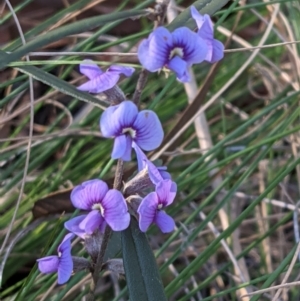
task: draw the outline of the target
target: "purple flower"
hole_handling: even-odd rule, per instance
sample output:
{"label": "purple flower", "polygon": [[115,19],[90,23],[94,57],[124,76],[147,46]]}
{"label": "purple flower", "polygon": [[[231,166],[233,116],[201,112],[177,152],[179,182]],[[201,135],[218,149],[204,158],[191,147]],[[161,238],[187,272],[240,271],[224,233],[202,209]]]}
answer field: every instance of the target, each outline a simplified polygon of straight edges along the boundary
{"label": "purple flower", "polygon": [[[79,237],[83,239],[84,239],[87,237],[85,236],[93,233],[87,233],[85,228],[86,224],[86,219],[87,215],[82,215],[73,218],[69,220],[64,223],[64,227],[69,231],[73,233]],[[101,221],[103,222],[99,225],[99,229],[101,233],[105,233],[104,232],[106,226],[106,222],[105,221]]]}
{"label": "purple flower", "polygon": [[192,18],[196,21],[198,28],[198,35],[204,40],[208,47],[208,52],[205,58],[205,60],[211,63],[213,63],[222,59],[224,55],[224,45],[218,40],[214,39],[213,25],[209,15],[207,14],[206,14],[202,16],[194,6],[191,6],[191,12]]}
{"label": "purple flower", "polygon": [[137,107],[132,101],[123,101],[120,105],[112,106],[106,109],[103,113],[100,120],[100,128],[103,136],[109,138],[115,138],[114,145],[111,157],[116,160],[120,158],[126,161],[131,161],[131,154],[132,142],[134,142],[141,148],[148,151],[153,150],[161,144],[163,137],[163,131],[162,126],[157,116],[153,111],[145,110],[139,112]]}
{"label": "purple flower", "polygon": [[202,62],[206,58],[208,50],[206,43],[200,36],[186,27],[181,27],[170,33],[165,27],[159,27],[153,31],[148,38],[142,41],[138,49],[138,57],[144,68],[152,72],[157,71],[165,67],[175,72],[178,80],[182,82],[187,82],[191,80],[188,69],[191,65]]}
{"label": "purple flower", "polygon": [[139,226],[142,232],[146,232],[149,226],[154,223],[158,226],[163,233],[167,233],[173,231],[175,226],[175,223],[172,217],[167,214],[161,209],[171,204],[176,196],[177,187],[175,183],[170,180],[164,180],[156,185],[156,191],[149,194],[143,199],[137,211],[139,214]]}
{"label": "purple flower", "polygon": [[76,208],[84,210],[91,211],[87,215],[74,218],[66,225],[72,231],[80,237],[84,237],[84,233],[90,235],[98,228],[102,232],[106,222],[114,231],[120,231],[125,229],[129,226],[130,218],[126,202],[120,191],[113,189],[109,190],[106,183],[97,179],[84,182],[73,189],[71,193],[71,201]]}
{"label": "purple flower", "polygon": [[127,67],[112,65],[104,72],[91,60],[84,60],[82,64],[80,64],[80,72],[89,78],[89,81],[79,86],[78,89],[82,91],[86,91],[92,93],[99,93],[110,89],[114,87],[117,83],[120,77],[120,74],[124,74],[126,77],[130,77],[133,73],[135,69],[131,67]]}
{"label": "purple flower", "polygon": [[58,284],[63,284],[67,282],[71,276],[73,268],[73,263],[71,253],[71,239],[73,238],[73,234],[69,233],[64,238],[60,245],[59,244],[57,251],[59,256],[49,256],[41,258],[37,260],[39,269],[41,273],[47,274],[57,272],[58,274]]}
{"label": "purple flower", "polygon": [[146,168],[148,171],[148,175],[152,183],[156,185],[157,184],[165,179],[171,179],[171,175],[166,171],[168,167],[160,166],[162,167],[157,167],[152,163],[134,141],[132,145],[136,153],[138,164],[138,171],[140,171]]}

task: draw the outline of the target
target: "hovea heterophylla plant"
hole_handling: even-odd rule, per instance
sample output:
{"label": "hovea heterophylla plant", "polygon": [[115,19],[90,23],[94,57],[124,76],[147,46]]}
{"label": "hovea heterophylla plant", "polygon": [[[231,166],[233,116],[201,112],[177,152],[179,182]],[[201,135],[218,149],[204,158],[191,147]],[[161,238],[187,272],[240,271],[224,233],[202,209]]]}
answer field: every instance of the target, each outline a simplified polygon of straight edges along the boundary
{"label": "hovea heterophylla plant", "polygon": [[[167,171],[165,167],[158,167],[150,161],[144,151],[151,151],[157,149],[162,143],[164,134],[162,125],[156,113],[150,110],[139,109],[140,104],[127,99],[117,85],[120,75],[130,76],[134,73],[134,68],[112,65],[104,72],[94,63],[90,60],[84,60],[80,65],[80,72],[87,77],[88,81],[78,86],[79,90],[95,94],[104,93],[110,105],[100,116],[100,131],[103,137],[114,139],[111,155],[111,159],[118,159],[114,184],[111,188],[102,179],[89,179],[81,184],[75,186],[71,194],[71,201],[75,208],[86,212],[65,222],[65,227],[69,232],[59,247],[57,256],[44,257],[38,260],[39,270],[43,273],[58,272],[58,284],[65,284],[71,276],[72,271],[87,270],[92,274],[93,284],[89,293],[89,298],[94,301],[98,278],[105,263],[103,258],[112,231],[122,231],[125,277],[129,279],[138,278],[130,264],[129,249],[139,257],[137,270],[144,271],[147,263],[143,262],[141,252],[154,259],[145,235],[148,228],[154,223],[164,233],[172,232],[175,227],[175,220],[163,210],[172,204],[176,196],[177,186]],[[212,25],[208,15],[202,16],[192,7],[192,15],[198,26],[198,31],[194,32],[187,27],[179,27],[171,32],[163,26],[156,27],[149,36],[141,42],[138,48],[138,57],[142,67],[150,72],[155,72],[165,69],[174,72],[179,82],[187,82],[191,80],[189,68],[204,61],[215,62],[223,58],[223,50],[222,43],[214,39]],[[146,300],[166,300],[163,290],[162,283],[156,265],[152,265],[148,274],[143,276],[144,285],[136,289],[130,279],[129,293],[132,300],[137,300],[137,289],[142,290]],[[87,253],[91,258],[89,264],[86,258],[71,257],[70,239],[75,235],[83,241]],[[134,150],[138,163],[138,173],[132,175],[132,179],[122,179],[124,161],[132,161],[132,150]],[[117,100],[111,99],[111,95],[117,95]],[[136,203],[130,203],[133,196]]]}

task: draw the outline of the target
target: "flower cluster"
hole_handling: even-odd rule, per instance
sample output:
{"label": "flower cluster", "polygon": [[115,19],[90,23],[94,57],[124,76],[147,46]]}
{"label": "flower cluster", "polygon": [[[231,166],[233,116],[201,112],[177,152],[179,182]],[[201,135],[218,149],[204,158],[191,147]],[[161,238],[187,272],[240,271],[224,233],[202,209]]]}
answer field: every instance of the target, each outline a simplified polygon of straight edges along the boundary
{"label": "flower cluster", "polygon": [[202,16],[192,5],[191,10],[191,14],[197,24],[198,28],[197,34],[186,27],[182,27],[178,28],[171,33],[165,27],[159,27],[152,32],[149,37],[141,42],[138,51],[138,56],[140,61],[144,68],[151,72],[158,71],[165,67],[175,72],[178,80],[182,82],[189,82],[191,78],[188,70],[191,65],[203,62],[204,60],[208,62],[213,63],[223,58],[224,47],[222,43],[214,38],[213,33],[213,26],[210,17],[207,15]]}
{"label": "flower cluster", "polygon": [[[78,261],[84,269],[90,266],[86,259],[71,256],[71,240],[75,235],[83,240],[87,251],[92,259],[99,256],[91,251],[90,242],[101,244],[102,239],[96,240],[109,228],[113,231],[123,231],[129,226],[131,218],[138,218],[140,230],[145,233],[151,224],[155,224],[164,234],[173,231],[175,227],[174,219],[165,212],[164,208],[172,204],[176,196],[177,186],[164,166],[158,167],[148,159],[144,151],[153,151],[161,145],[164,134],[161,123],[156,113],[150,110],[139,110],[136,104],[124,97],[118,105],[114,103],[103,112],[100,119],[100,131],[104,137],[114,139],[111,158],[130,162],[134,150],[138,166],[138,173],[126,183],[121,191],[109,187],[103,180],[95,179],[83,182],[72,190],[70,198],[74,207],[85,212],[84,213],[65,222],[64,226],[69,232],[57,249],[58,255],[45,257],[37,260],[39,269],[43,273],[49,273],[58,272],[58,283],[62,284],[68,281]],[[140,44],[138,51],[138,56],[143,67],[152,72],[157,71],[165,67],[175,72],[178,79],[183,82],[188,81],[190,77],[188,69],[192,64],[199,63],[205,60],[212,63],[219,60],[223,57],[223,44],[213,38],[213,26],[208,15],[201,16],[196,9],[192,6],[191,13],[197,24],[198,28],[197,34],[184,26],[171,33],[164,27],[160,27],[154,30],[147,39]],[[88,77],[90,80],[77,88],[91,93],[99,93],[109,90],[114,90],[121,74],[129,77],[135,72],[133,68],[113,65],[104,72],[90,60],[85,60],[80,66],[80,72]],[[130,207],[130,214],[128,205],[132,196],[137,197],[138,201],[137,206]]]}

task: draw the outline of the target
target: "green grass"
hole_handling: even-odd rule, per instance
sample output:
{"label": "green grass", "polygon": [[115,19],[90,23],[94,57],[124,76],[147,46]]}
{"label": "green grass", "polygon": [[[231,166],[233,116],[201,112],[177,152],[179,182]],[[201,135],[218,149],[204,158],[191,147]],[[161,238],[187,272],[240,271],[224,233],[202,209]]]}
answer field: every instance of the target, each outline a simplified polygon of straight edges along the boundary
{"label": "green grass", "polygon": [[[299,136],[300,126],[299,89],[294,89],[291,80],[298,86],[300,81],[294,58],[285,45],[261,50],[250,65],[224,93],[205,112],[213,145],[205,154],[199,148],[194,126],[190,126],[160,159],[166,164],[179,188],[177,198],[168,211],[176,220],[177,229],[169,235],[162,234],[153,226],[147,234],[158,263],[168,300],[238,300],[245,288],[250,292],[280,284],[293,258],[298,241],[297,224],[293,219],[293,211],[274,202],[266,205],[266,199],[273,199],[285,204],[298,204],[300,182]],[[54,33],[47,35],[47,30],[61,20],[66,14],[77,12],[86,6],[87,1],[79,0],[67,7],[47,15],[31,29],[24,33],[28,45],[22,46],[19,34],[3,45],[0,54],[3,77],[7,79],[0,83],[0,121],[7,118],[0,131],[0,217],[1,246],[14,214],[23,176],[26,157],[30,116],[28,108],[18,113],[19,109],[29,104],[29,74],[40,82],[35,84],[35,100],[57,100],[75,118],[70,121],[64,110],[42,102],[37,103],[34,108],[35,122],[34,134],[43,136],[32,141],[28,170],[23,193],[10,236],[1,256],[1,261],[7,257],[1,279],[0,300],[40,300],[47,293],[46,300],[81,300],[89,289],[90,279],[83,281],[87,273],[76,273],[65,286],[56,286],[56,275],[40,275],[34,261],[46,254],[54,254],[57,246],[64,234],[62,223],[72,215],[46,215],[35,222],[31,211],[36,202],[54,192],[60,192],[88,179],[99,177],[107,180],[113,177],[117,162],[109,159],[113,141],[93,135],[99,131],[99,118],[106,103],[93,96],[77,91],[71,81],[79,77],[78,66],[82,56],[53,57],[49,59],[32,57],[30,62],[21,61],[22,56],[33,51],[58,51],[91,52],[108,51],[133,52],[139,41],[150,33],[154,24],[143,15],[153,1],[125,1],[110,14],[102,15],[90,8],[91,23],[73,20],[58,27]],[[253,1],[242,7],[232,0],[213,14],[216,24],[231,30],[237,21],[235,34],[252,45],[256,46],[267,28],[253,12],[252,8],[269,21],[275,5],[280,5],[280,13],[287,19],[289,28],[296,40],[300,40],[299,22],[300,12],[298,1]],[[188,104],[184,86],[171,74],[167,77],[162,72],[150,74],[141,99],[141,107],[154,110],[158,115],[167,134],[182,119],[182,115]],[[243,65],[252,52],[244,51],[225,55],[205,97],[200,101],[203,105],[229,81]],[[126,282],[121,278],[114,287],[111,278],[101,278],[98,300],[128,300]],[[114,62],[134,66],[137,71],[131,78],[122,80],[120,85],[129,99],[133,96],[140,66],[138,61],[114,57]],[[142,20],[130,33],[118,34],[122,18],[130,18],[138,15]],[[212,66],[204,63],[193,68],[198,86],[202,86]],[[222,238],[227,244],[243,271],[245,282],[239,279],[232,262],[221,243]],[[25,8],[35,2],[23,0],[14,8],[18,17],[26,16]],[[299,287],[289,287],[284,300],[299,301]],[[278,15],[273,28],[286,38],[289,32]],[[15,23],[8,8],[1,17],[0,27]],[[229,227],[223,230],[219,214],[222,207],[229,219]],[[299,265],[298,261],[292,268],[287,282],[297,281]],[[254,96],[249,87],[249,80],[255,76],[253,88],[259,95],[271,95],[267,100]],[[64,33],[87,33],[91,35],[67,41]],[[277,33],[272,31],[265,44],[282,42]],[[272,300],[272,291],[268,295],[256,295],[247,300]],[[269,60],[290,77],[287,81],[265,59]],[[208,228],[210,221],[221,232],[217,238]],[[246,120],[225,104],[231,105],[248,115]],[[269,73],[257,75],[257,65],[268,68]],[[232,40],[226,48],[231,49],[243,47]],[[177,19],[170,27],[184,26],[182,19]],[[55,41],[62,43],[56,50],[48,44]],[[95,58],[103,66],[109,65],[111,61]],[[97,104],[86,115],[84,111],[93,102]],[[125,171],[136,165],[133,161],[125,164]],[[78,242],[73,251],[81,253],[82,247]],[[219,32],[215,35],[224,42],[228,39]],[[214,186],[216,176],[220,179],[219,186]],[[199,215],[202,211],[207,216],[203,221]],[[281,86],[279,92],[268,88]],[[240,198],[239,192],[244,193],[248,198]],[[109,41],[101,39],[105,35],[111,37]],[[267,167],[264,172],[261,168],[263,163]],[[12,70],[19,70],[13,77]],[[12,140],[21,136],[24,140]],[[62,198],[61,203],[70,201]],[[32,223],[38,223],[31,229]],[[299,44],[294,47],[299,51]]]}

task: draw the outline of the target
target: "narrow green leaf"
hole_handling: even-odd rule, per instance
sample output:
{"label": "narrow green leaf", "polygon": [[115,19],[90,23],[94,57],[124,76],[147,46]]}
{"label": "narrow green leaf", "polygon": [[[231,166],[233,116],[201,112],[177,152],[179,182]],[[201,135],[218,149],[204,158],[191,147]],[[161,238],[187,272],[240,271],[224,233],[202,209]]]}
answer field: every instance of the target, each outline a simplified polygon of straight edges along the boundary
{"label": "narrow green leaf", "polygon": [[[103,110],[107,107],[107,104],[99,99],[87,93],[77,90],[76,87],[63,80],[60,79],[52,74],[48,73],[41,69],[33,66],[24,66],[15,68],[24,73],[30,75],[34,78],[54,88],[63,93],[71,96],[77,99],[87,102],[92,103]],[[0,61],[5,60],[9,55],[4,52],[5,51],[0,50]]]}
{"label": "narrow green leaf", "polygon": [[59,40],[73,34],[77,34],[89,30],[91,30],[102,25],[104,25],[110,22],[124,20],[133,17],[137,17],[148,14],[148,12],[144,10],[131,10],[127,11],[119,12],[84,19],[75,23],[69,24],[53,30],[45,34],[40,35],[17,50],[11,53],[4,59],[0,59],[0,70],[6,66],[10,63],[15,61],[19,59],[30,52],[35,51],[49,44]]}
{"label": "narrow green leaf", "polygon": [[[228,0],[199,0],[193,3],[193,5],[203,14],[207,14],[212,15],[230,1]],[[196,26],[195,21],[191,18],[190,7],[186,9],[177,17],[170,23],[168,27],[170,31],[172,31],[181,26],[186,26],[190,28],[195,28]]]}
{"label": "narrow green leaf", "polygon": [[130,225],[131,226],[121,233],[122,241],[123,258],[126,277],[127,285],[131,301],[141,301],[139,300],[148,301],[167,301],[155,258],[148,242],[146,235],[140,231],[137,221],[132,218]]}

